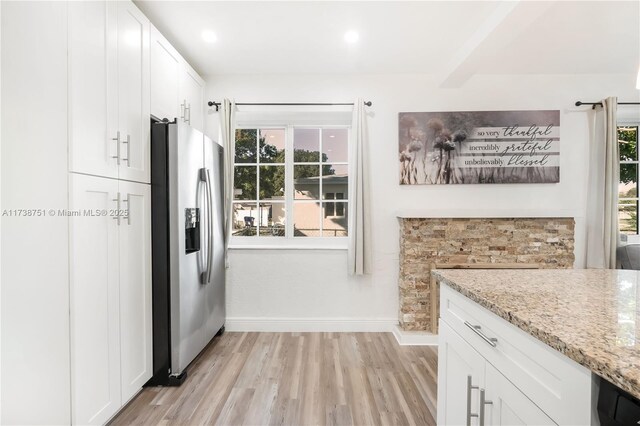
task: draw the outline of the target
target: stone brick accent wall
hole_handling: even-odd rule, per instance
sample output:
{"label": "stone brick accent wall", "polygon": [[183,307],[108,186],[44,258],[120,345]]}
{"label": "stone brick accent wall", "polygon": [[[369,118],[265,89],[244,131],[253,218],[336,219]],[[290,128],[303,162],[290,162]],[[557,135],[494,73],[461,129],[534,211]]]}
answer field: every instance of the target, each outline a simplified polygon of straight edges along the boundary
{"label": "stone brick accent wall", "polygon": [[437,305],[434,310],[430,305],[430,265],[434,263],[539,263],[544,268],[572,268],[574,261],[574,218],[453,218],[449,219],[435,218],[401,218],[399,295],[400,299],[399,321],[402,329],[410,331],[431,331],[431,315],[437,315]]}

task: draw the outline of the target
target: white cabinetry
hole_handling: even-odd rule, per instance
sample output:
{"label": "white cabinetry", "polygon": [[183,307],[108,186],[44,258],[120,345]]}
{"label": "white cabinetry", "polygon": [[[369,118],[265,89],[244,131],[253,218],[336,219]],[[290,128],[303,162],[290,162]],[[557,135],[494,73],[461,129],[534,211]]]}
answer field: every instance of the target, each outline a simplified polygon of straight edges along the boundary
{"label": "white cabinetry", "polygon": [[119,301],[120,323],[121,371],[122,403],[126,403],[144,384],[152,375],[152,337],[151,262],[151,233],[150,186],[131,182],[119,181],[119,193],[122,209],[127,211],[127,215],[121,219],[119,230],[119,280],[120,296]]}
{"label": "white cabinetry", "polygon": [[161,34],[155,27],[151,26],[151,114],[160,119],[166,118],[170,120],[176,119],[190,124],[193,128],[203,131],[204,125],[204,81],[186,61]]}
{"label": "white cabinetry", "polygon": [[180,76],[180,94],[184,107],[184,121],[188,123],[192,127],[203,132],[204,122],[204,82],[200,76],[184,61]]}
{"label": "white cabinetry", "polygon": [[532,425],[571,424],[590,425],[595,419],[592,415],[592,379],[590,371],[583,367],[445,285],[441,285],[438,381],[438,425]]}
{"label": "white cabinetry", "polygon": [[[118,231],[117,221],[109,214],[101,216],[81,216],[70,218],[71,287],[70,291],[71,323],[72,405],[73,409],[72,420],[74,424],[103,424],[121,407],[120,376],[119,306]],[[118,191],[118,180],[74,174],[70,174],[70,206],[73,211],[111,211],[117,209],[116,199]]]}
{"label": "white cabinetry", "polygon": [[69,135],[69,171],[149,183],[150,179],[150,140],[149,101],[150,93],[149,70],[149,21],[130,1],[97,1],[93,2],[69,2],[68,39]]}
{"label": "white cabinetry", "polygon": [[181,113],[181,100],[179,100],[179,83],[182,59],[180,55],[153,25],[151,25],[150,34],[151,85],[151,114],[160,119],[168,118],[171,122],[174,118],[182,118]]}
{"label": "white cabinetry", "polygon": [[81,213],[71,219],[71,293],[72,420],[74,424],[102,424],[115,414],[142,386],[152,376],[150,242],[150,189],[148,185],[78,174],[70,174],[71,211]]}

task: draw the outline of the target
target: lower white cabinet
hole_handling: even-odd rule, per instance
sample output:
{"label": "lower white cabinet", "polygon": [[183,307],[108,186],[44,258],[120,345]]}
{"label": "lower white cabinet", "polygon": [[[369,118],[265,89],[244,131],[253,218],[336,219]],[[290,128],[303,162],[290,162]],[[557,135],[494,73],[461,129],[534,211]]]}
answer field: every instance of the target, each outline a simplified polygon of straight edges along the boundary
{"label": "lower white cabinet", "polygon": [[70,174],[70,261],[71,283],[70,299],[71,323],[72,420],[73,424],[104,424],[131,398],[152,375],[151,308],[150,211],[150,185],[78,174]]}
{"label": "lower white cabinet", "polygon": [[439,425],[555,425],[553,421],[492,365],[486,360],[445,322],[441,321],[439,330],[438,377],[438,408],[437,413]]}
{"label": "lower white cabinet", "polygon": [[592,409],[594,405],[592,390],[593,379],[590,371],[447,286],[441,284],[440,293],[441,317],[439,327],[437,421],[439,425],[552,425],[556,424],[577,425],[598,424]]}

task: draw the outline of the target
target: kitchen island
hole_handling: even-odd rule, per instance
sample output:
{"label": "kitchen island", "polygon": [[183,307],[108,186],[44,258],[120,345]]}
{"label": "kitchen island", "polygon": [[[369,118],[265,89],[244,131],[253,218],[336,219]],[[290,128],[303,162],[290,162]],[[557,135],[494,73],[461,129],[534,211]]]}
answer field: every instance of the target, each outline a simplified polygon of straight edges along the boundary
{"label": "kitchen island", "polygon": [[[527,398],[512,403],[521,407],[532,401],[531,415],[535,422],[554,424],[597,424],[594,401],[597,384],[592,375],[601,377],[635,397],[640,399],[640,272],[608,270],[437,270],[432,273],[441,284],[440,359],[444,379],[452,368],[467,364],[469,384],[463,390],[467,395],[464,421],[477,420],[480,414],[491,417],[492,422],[478,424],[505,424],[504,416],[512,415],[526,423],[526,409],[518,413],[496,394],[490,404],[489,385],[492,369],[496,368],[499,380],[504,378]],[[452,423],[452,419],[446,419],[446,400],[453,400],[454,385],[439,382],[439,423]],[[471,348],[486,364],[468,357],[464,361],[458,352],[468,353]],[[513,413],[499,412],[507,408]]]}

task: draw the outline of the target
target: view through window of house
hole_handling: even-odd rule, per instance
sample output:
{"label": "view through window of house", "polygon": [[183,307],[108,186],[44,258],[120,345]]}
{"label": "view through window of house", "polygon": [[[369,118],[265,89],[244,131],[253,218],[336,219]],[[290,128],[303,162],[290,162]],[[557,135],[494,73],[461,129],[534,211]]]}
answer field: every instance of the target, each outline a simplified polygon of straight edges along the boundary
{"label": "view through window of house", "polygon": [[348,233],[348,128],[304,127],[289,126],[280,128],[236,129],[233,236],[239,237],[264,236],[289,238],[312,237],[346,237]]}
{"label": "view through window of house", "polygon": [[639,163],[638,150],[638,125],[618,126],[617,130],[620,156],[619,206],[619,213],[618,211],[620,233],[630,235],[637,235],[639,230],[638,223],[638,207],[639,203],[638,192],[638,167]]}

